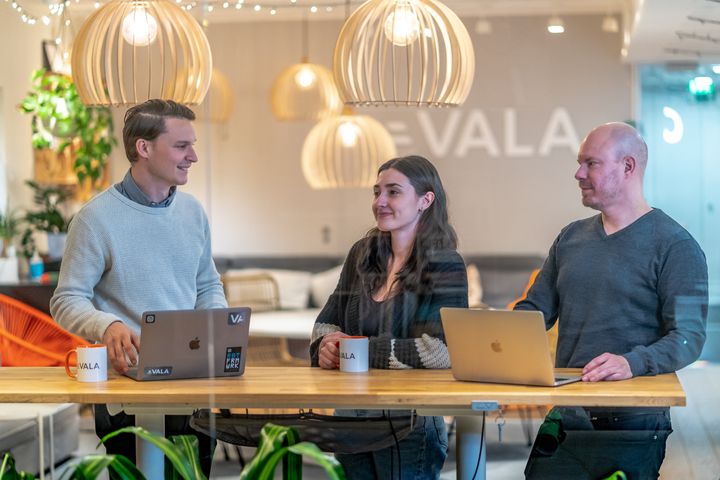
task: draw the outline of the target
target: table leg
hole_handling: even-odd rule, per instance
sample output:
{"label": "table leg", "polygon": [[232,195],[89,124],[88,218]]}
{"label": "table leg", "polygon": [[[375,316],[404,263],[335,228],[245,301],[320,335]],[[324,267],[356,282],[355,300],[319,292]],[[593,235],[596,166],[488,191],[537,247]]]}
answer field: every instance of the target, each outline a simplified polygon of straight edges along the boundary
{"label": "table leg", "polygon": [[[135,425],[143,428],[156,435],[165,436],[165,415],[189,415],[194,411],[192,407],[185,405],[154,405],[132,404],[107,404],[109,414],[114,415],[121,411],[131,415],[135,415]],[[136,436],[136,465],[148,480],[164,479],[164,454],[160,449]]]}
{"label": "table leg", "polygon": [[457,480],[485,480],[486,476],[486,445],[487,441],[484,429],[483,415],[467,416],[456,416],[456,458]]}
{"label": "table leg", "polygon": [[[164,478],[164,453],[156,446],[136,436],[136,465],[147,479],[160,479]],[[164,436],[165,432],[165,419],[164,414],[135,412],[136,426],[141,426],[153,434]]]}

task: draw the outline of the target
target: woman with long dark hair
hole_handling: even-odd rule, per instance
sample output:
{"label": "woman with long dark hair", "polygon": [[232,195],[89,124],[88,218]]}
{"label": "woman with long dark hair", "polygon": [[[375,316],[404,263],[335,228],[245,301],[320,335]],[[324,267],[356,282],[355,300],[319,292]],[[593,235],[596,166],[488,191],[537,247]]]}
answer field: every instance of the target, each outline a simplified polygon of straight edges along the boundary
{"label": "woman with long dark hair", "polygon": [[[372,206],[377,225],[351,248],[344,265],[338,285],[316,320],[310,350],[313,366],[329,369],[337,368],[339,361],[338,340],[343,337],[360,335],[369,337],[369,362],[371,368],[386,369],[421,368],[450,368],[450,363],[439,314],[440,307],[468,307],[467,280],[464,262],[457,252],[457,236],[448,219],[446,194],[436,168],[426,159],[418,155],[392,159],[379,168]],[[418,417],[416,428],[395,446],[366,453],[337,455],[350,478],[437,478],[447,455],[447,434],[442,417]],[[351,411],[356,416],[371,416],[384,414],[376,411]]]}

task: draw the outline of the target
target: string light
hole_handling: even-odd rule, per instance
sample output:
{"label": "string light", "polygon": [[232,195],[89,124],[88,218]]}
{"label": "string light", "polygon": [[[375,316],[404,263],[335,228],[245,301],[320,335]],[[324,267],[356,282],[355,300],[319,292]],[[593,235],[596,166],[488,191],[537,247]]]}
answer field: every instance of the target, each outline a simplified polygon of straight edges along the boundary
{"label": "string light", "polygon": [[[284,9],[290,8],[297,12],[303,10],[315,14],[323,11],[329,14],[336,11],[336,7],[345,6],[347,2],[343,0],[332,0],[324,3],[320,6],[314,4],[302,6],[298,4],[297,0],[270,0],[270,4],[262,0],[256,0],[253,6],[254,13],[268,12],[270,16],[276,16]],[[36,14],[28,11],[18,0],[4,0],[12,9],[16,11],[23,22],[30,25],[41,23],[47,27],[51,24],[50,16],[61,16],[62,11],[70,5],[71,0],[50,1],[47,6],[49,14]],[[241,10],[246,0],[207,0],[202,3],[202,10],[207,14],[214,14],[216,10],[227,9],[234,5],[236,10]],[[198,5],[196,1],[180,0],[174,1],[187,11],[191,11]],[[90,0],[75,0],[72,4],[89,3],[97,10],[108,1]],[[354,5],[360,5],[364,0],[351,0],[350,3]]]}

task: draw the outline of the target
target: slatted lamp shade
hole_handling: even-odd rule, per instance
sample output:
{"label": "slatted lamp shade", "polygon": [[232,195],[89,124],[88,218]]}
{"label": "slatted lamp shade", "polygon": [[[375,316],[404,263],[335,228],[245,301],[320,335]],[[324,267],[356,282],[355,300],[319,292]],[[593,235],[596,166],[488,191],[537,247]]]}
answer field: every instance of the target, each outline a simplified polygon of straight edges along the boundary
{"label": "slatted lamp shade", "polygon": [[234,94],[229,79],[219,70],[213,67],[210,87],[203,102],[193,109],[195,112],[199,121],[206,120],[216,123],[224,123],[228,121],[234,110],[235,100]]}
{"label": "slatted lamp shade", "polygon": [[199,104],[203,99],[210,85],[212,66],[212,57],[209,44],[205,35],[197,21],[173,2],[166,0],[112,0],[89,16],[80,29],[74,43],[72,55],[72,72],[81,100],[88,105],[103,105],[126,106],[137,104],[152,98],[167,99],[190,105]]}
{"label": "slatted lamp shade", "polygon": [[300,63],[292,65],[280,73],[273,83],[271,94],[271,106],[273,114],[278,120],[318,120],[339,114],[342,110],[342,104],[331,71],[322,65],[310,63],[305,57]]}
{"label": "slatted lamp shade", "polygon": [[367,0],[346,21],[337,40],[334,56],[334,75],[341,97],[347,105],[454,106],[462,104],[468,96],[474,77],[474,51],[469,34],[460,19],[446,6],[435,0]]}
{"label": "slatted lamp shade", "polygon": [[396,150],[392,137],[380,123],[371,117],[364,115],[353,115],[347,108],[342,115],[328,118],[318,123],[308,134],[302,149],[302,170],[308,184],[315,189],[362,187],[371,187],[375,183],[379,166],[386,161],[397,156]]}

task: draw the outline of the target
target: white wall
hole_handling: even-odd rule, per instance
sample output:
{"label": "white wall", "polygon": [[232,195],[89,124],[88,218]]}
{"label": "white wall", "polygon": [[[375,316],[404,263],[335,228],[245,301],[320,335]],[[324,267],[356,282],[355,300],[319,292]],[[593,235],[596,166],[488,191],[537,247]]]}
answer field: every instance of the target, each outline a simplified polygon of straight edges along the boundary
{"label": "white wall", "polygon": [[[577,140],[597,123],[630,118],[630,71],[619,61],[620,36],[600,31],[600,16],[566,17],[567,34],[555,37],[546,32],[544,17],[492,18],[493,32],[489,35],[472,34],[473,19],[467,20],[476,51],[475,85],[466,104],[456,109],[435,110],[411,108],[365,108],[357,113],[371,114],[387,126],[396,139],[401,154],[418,153],[428,156],[438,167],[449,194],[452,218],[461,238],[461,250],[468,253],[544,254],[560,228],[571,220],[594,213],[581,207],[574,174]],[[216,255],[341,254],[372,225],[370,191],[314,191],[305,183],[299,163],[303,140],[313,125],[309,122],[285,123],[273,119],[268,101],[272,81],[284,68],[301,59],[301,23],[264,22],[210,25],[208,32],[215,66],[228,76],[235,93],[235,113],[226,126],[197,123],[199,163],[192,168],[189,190],[210,210]],[[0,70],[5,126],[7,173],[11,198],[27,201],[22,182],[32,174],[29,119],[13,110],[25,90],[31,70],[40,66],[41,27],[29,28],[11,15],[1,15],[2,38],[10,39],[20,47],[0,51],[1,60],[15,68]],[[316,21],[310,25],[309,52],[311,61],[329,66],[341,23]],[[111,177],[117,182],[128,168],[120,144],[111,159]],[[120,138],[123,110],[115,110],[116,133]],[[542,138],[551,139],[546,152],[541,152]],[[324,230],[329,229],[329,241],[324,241]],[[516,128],[505,128],[515,118]],[[495,139],[497,154],[489,147]]]}
{"label": "white wall", "polygon": [[30,190],[23,182],[32,176],[32,159],[30,117],[18,112],[16,107],[28,91],[32,71],[42,66],[41,51],[41,41],[50,35],[49,28],[39,24],[32,26],[23,23],[15,12],[7,5],[2,5],[0,16],[0,57],[0,128],[0,211],[5,211],[5,201],[9,198],[10,208],[16,208],[30,202]]}
{"label": "white wall", "polygon": [[[559,229],[571,220],[594,213],[581,207],[574,174],[577,141],[597,123],[630,118],[630,70],[619,62],[620,36],[600,31],[600,17],[567,17],[567,34],[553,37],[545,29],[545,19],[540,17],[493,19],[492,35],[472,35],[477,61],[474,87],[467,102],[461,108],[440,110],[409,108],[363,108],[359,113],[372,114],[387,126],[395,136],[401,154],[420,153],[436,163],[449,193],[452,217],[460,235],[462,251],[489,253],[545,253]],[[211,24],[208,33],[216,66],[226,74],[235,88],[236,112],[229,122],[227,139],[201,132],[200,139],[213,141],[211,192],[216,254],[344,253],[351,243],[372,225],[369,191],[313,191],[305,184],[300,167],[300,150],[312,123],[281,123],[272,118],[268,100],[272,80],[286,67],[300,59],[300,23],[269,22],[246,24]],[[310,60],[329,66],[340,22],[315,22],[310,25]],[[206,178],[198,182],[197,166],[189,189],[207,198]],[[326,225],[332,231],[329,243],[323,243],[321,231]],[[514,118],[516,128],[505,128]],[[498,152],[492,150],[493,138]]]}

